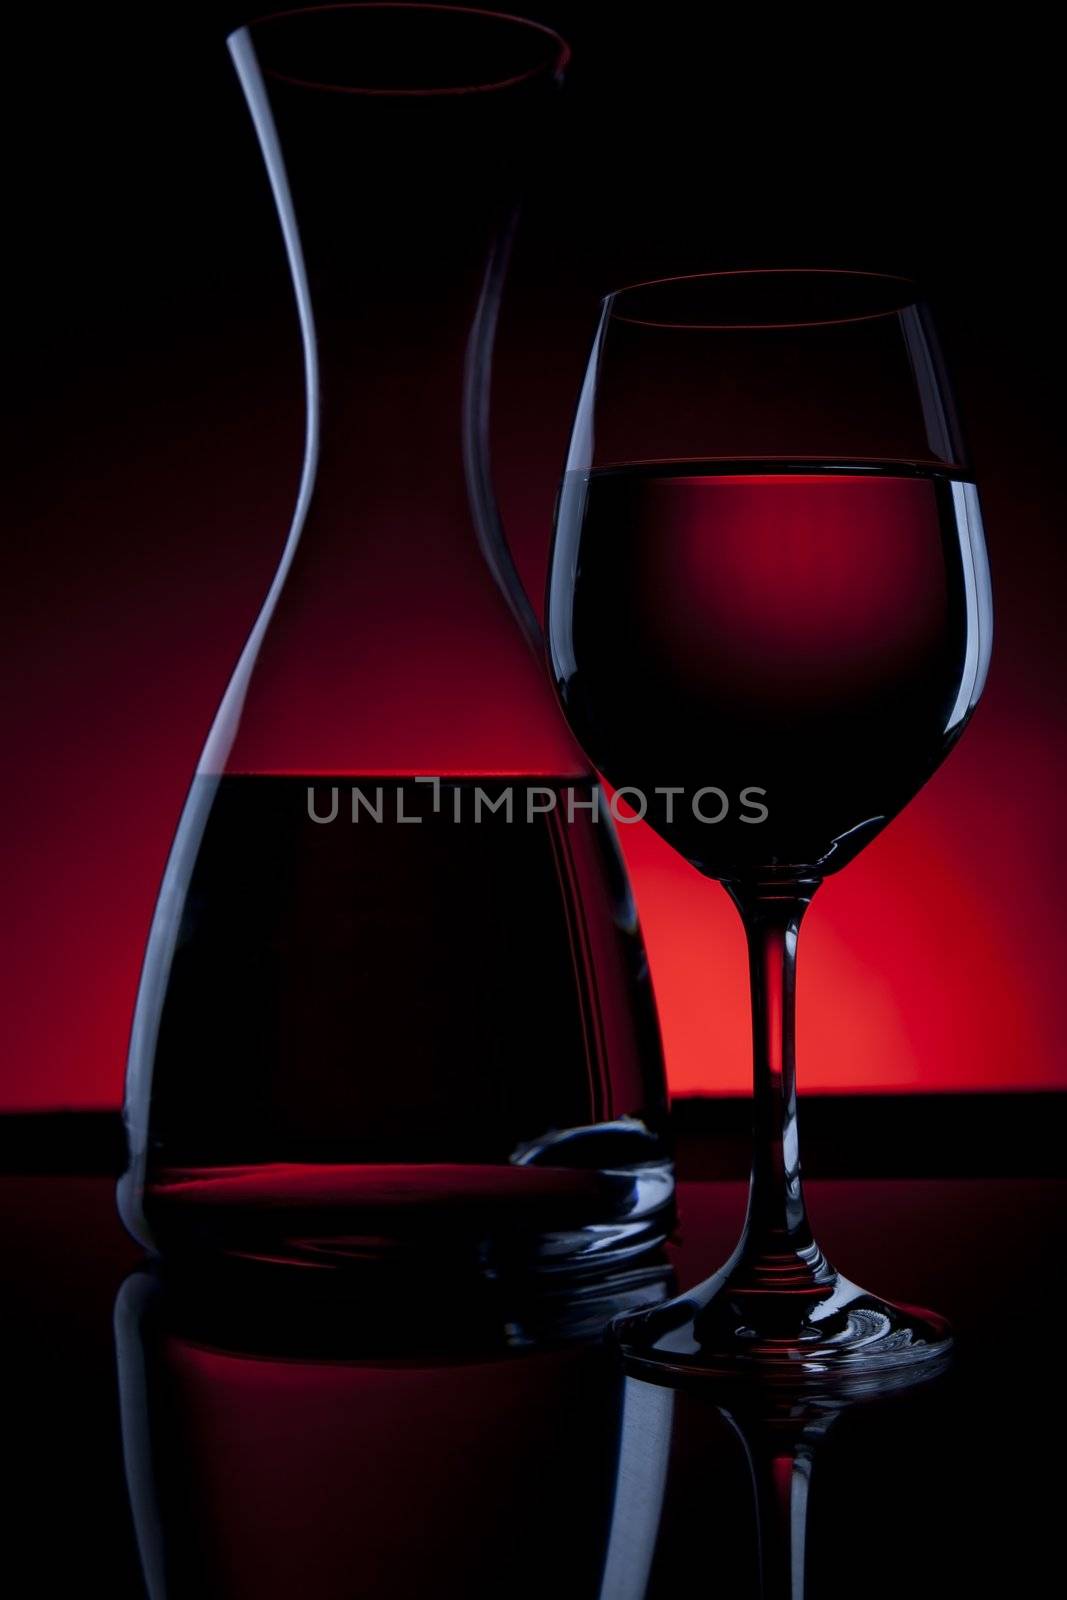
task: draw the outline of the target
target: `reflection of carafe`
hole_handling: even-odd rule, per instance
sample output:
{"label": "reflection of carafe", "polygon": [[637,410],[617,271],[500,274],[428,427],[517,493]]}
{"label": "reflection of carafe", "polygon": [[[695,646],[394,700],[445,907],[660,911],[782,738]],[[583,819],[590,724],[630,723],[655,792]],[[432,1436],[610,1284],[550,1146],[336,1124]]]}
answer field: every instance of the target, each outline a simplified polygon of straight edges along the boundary
{"label": "reflection of carafe", "polygon": [[[124,1461],[136,1534],[149,1600],[267,1600],[307,1593],[317,1600],[408,1600],[436,1594],[473,1600],[534,1599],[550,1593],[595,1600],[610,1510],[622,1381],[612,1352],[601,1338],[510,1352],[473,1313],[458,1347],[391,1346],[382,1357],[359,1355],[373,1302],[352,1319],[353,1348],[346,1349],[331,1306],[319,1320],[300,1315],[281,1333],[274,1318],[240,1315],[236,1328],[221,1314],[218,1299],[184,1301],[142,1270],[125,1281],[116,1303],[115,1322]],[[453,1284],[454,1326],[465,1318],[462,1291]],[[627,1302],[605,1286],[605,1306]],[[415,1316],[427,1306],[416,1295]]]}
{"label": "reflection of carafe", "polygon": [[594,821],[595,781],[560,721],[537,650],[536,626],[501,538],[487,475],[487,372],[511,210],[567,55],[558,37],[532,23],[439,7],[354,6],[273,18],[233,35],[230,47],[255,124],[284,233],[304,341],[308,394],[307,452],[294,522],[272,587],[223,701],[179,825],[152,926],[133,1028],[125,1105],[131,1164],[120,1186],[120,1211],[134,1234],[168,1254],[194,1250],[329,1267],[431,1241],[492,1264],[498,1254],[555,1266],[641,1249],[665,1234],[673,1184],[663,1142],[665,1088],[643,946],[605,807]]}

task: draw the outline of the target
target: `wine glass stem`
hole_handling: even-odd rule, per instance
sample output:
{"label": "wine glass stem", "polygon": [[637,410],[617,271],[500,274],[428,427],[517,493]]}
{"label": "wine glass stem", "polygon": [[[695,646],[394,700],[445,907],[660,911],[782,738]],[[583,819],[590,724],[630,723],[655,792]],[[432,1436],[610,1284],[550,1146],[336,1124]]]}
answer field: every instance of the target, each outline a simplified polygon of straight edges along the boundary
{"label": "wine glass stem", "polygon": [[753,1154],[748,1213],[732,1276],[750,1280],[753,1287],[788,1290],[829,1281],[833,1274],[814,1241],[805,1210],[799,1154],[795,1062],[795,980],[797,939],[800,922],[818,884],[818,879],[801,879],[788,882],[726,885],[741,914],[748,940],[753,1028]]}

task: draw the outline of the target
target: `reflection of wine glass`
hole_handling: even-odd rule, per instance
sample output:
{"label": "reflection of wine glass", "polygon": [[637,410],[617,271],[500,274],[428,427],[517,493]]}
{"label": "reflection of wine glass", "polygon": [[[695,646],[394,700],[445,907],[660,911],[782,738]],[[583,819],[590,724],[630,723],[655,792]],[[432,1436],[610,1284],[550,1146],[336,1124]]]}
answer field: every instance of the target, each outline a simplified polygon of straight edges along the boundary
{"label": "reflection of wine glass", "polygon": [[976,492],[965,467],[929,316],[903,280],[870,274],[804,271],[715,274],[639,285],[607,297],[578,409],[559,507],[549,595],[551,665],[565,710],[588,754],[636,811],[703,872],[722,881],[741,912],[749,941],[754,1025],[754,1154],[747,1224],[735,1253],[716,1275],[680,1299],[624,1319],[617,1327],[632,1360],[687,1370],[734,1370],[740,1364],[774,1374],[902,1366],[945,1351],[950,1335],[940,1317],[883,1302],[838,1275],[816,1245],[805,1214],[798,1155],[793,1044],[794,968],[798,924],[823,876],[847,863],[922,786],[959,735],[984,686],[991,640],[989,579]]}
{"label": "reflection of wine glass", "polygon": [[[723,1546],[736,1540],[736,1518],[720,1523],[725,1536],[709,1535],[707,1489],[693,1495],[691,1485],[713,1471],[720,1516],[730,1503],[722,1477],[722,1458],[704,1454],[715,1437],[708,1413],[722,1417],[740,1444],[749,1482],[757,1538],[758,1592],[766,1600],[802,1600],[805,1593],[809,1487],[820,1444],[842,1414],[860,1409],[882,1411],[938,1379],[950,1361],[945,1357],[881,1371],[854,1367],[785,1385],[723,1380],[679,1383],[662,1368],[659,1382],[631,1376],[626,1379],[612,1521],[605,1557],[599,1600],[645,1600],[678,1592],[678,1570],[689,1571],[693,1543],[701,1550],[714,1539],[720,1580],[731,1593],[738,1574],[729,1572],[728,1559],[742,1553]],[[860,1468],[870,1476],[874,1458],[887,1477],[893,1469],[877,1446]],[[701,1508],[700,1526],[691,1533],[685,1527],[694,1504]]]}

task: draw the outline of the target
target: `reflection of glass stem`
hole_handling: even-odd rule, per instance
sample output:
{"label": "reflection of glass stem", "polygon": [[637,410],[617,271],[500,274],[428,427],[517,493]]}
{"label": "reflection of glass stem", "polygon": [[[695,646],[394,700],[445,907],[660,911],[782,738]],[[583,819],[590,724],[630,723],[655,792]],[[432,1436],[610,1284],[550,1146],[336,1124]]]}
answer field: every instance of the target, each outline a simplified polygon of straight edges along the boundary
{"label": "reflection of glass stem", "polygon": [[[740,1441],[751,1480],[758,1537],[761,1600],[804,1600],[808,1498],[813,1464],[818,1445],[844,1411],[882,1401],[937,1380],[947,1367],[947,1358],[887,1374],[858,1374],[832,1385],[764,1385],[747,1380],[715,1388],[702,1379],[694,1388],[700,1400],[690,1420],[698,1419],[704,1402],[709,1400]],[[628,1376],[625,1387],[614,1506],[598,1600],[643,1600],[652,1590],[661,1593],[654,1572],[665,1503],[672,1493],[672,1442],[678,1389]]]}
{"label": "reflection of glass stem", "polygon": [[764,1600],[803,1600],[808,1498],[815,1448],[835,1421],[842,1407],[831,1402],[818,1406],[804,1404],[784,1409],[779,1416],[755,1415],[720,1407],[721,1414],[737,1434],[746,1455],[752,1481],[759,1543],[760,1593]]}

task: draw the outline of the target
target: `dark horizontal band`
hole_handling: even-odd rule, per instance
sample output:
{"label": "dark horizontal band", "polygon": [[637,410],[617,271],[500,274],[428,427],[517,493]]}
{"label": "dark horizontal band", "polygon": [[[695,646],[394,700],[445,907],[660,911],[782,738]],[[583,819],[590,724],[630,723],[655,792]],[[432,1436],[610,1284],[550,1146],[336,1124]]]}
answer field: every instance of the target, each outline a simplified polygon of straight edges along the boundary
{"label": "dark horizontal band", "polygon": [[[1035,1092],[830,1095],[811,1094],[802,1099],[800,1115],[804,1169],[807,1176],[832,1178],[1063,1176],[1063,1152],[1067,1136],[1067,1092]],[[118,1175],[125,1163],[125,1143],[120,1115],[110,1111],[65,1111],[0,1114],[0,1173]],[[739,1178],[747,1173],[750,1151],[750,1104],[745,1097],[676,1097],[673,1108],[679,1176],[684,1179]]]}

